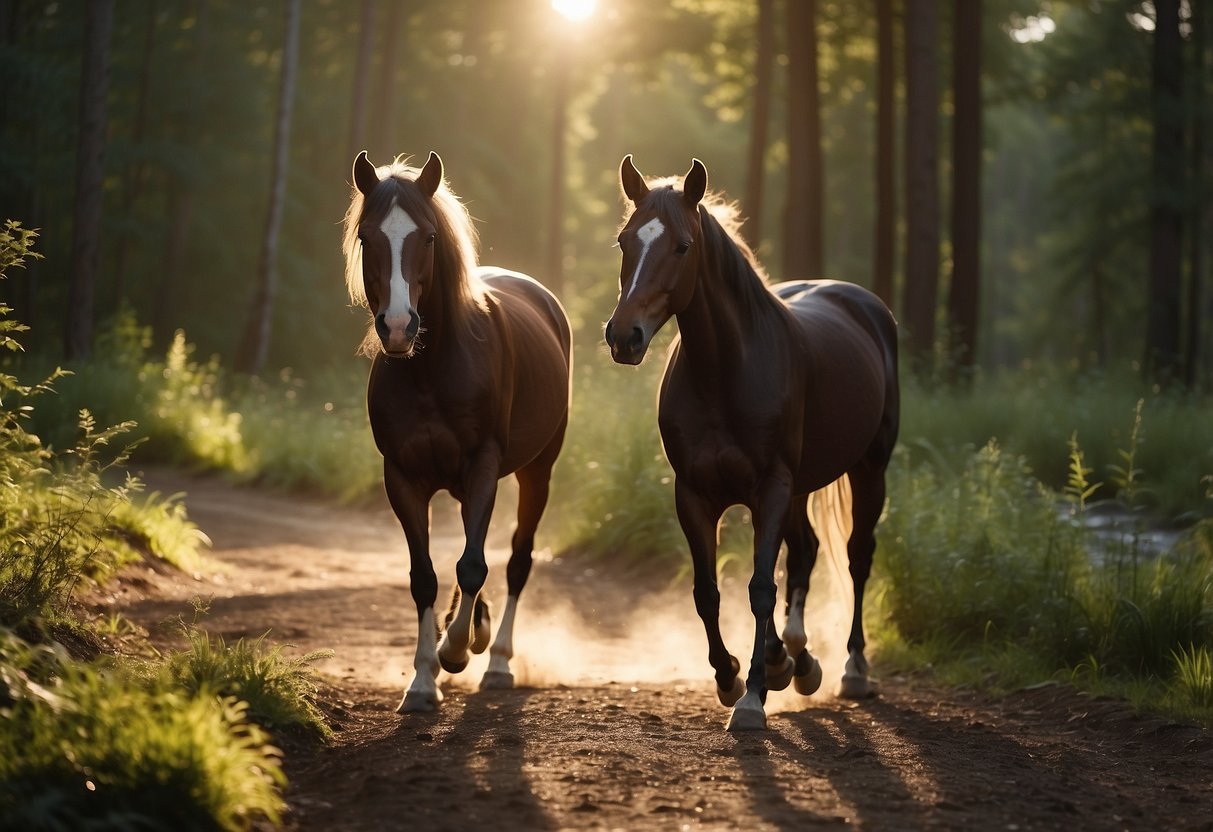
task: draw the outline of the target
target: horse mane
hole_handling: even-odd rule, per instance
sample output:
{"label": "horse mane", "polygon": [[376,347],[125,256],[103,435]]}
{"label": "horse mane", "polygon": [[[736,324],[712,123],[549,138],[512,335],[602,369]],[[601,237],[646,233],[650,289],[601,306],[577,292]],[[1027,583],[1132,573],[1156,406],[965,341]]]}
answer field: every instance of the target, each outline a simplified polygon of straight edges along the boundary
{"label": "horse mane", "polygon": [[[701,227],[700,242],[705,265],[716,270],[729,288],[742,300],[744,309],[752,314],[758,314],[780,300],[768,289],[767,275],[741,232],[744,220],[738,204],[717,193],[708,191],[698,205]],[[663,218],[671,220],[678,234],[689,237],[689,230],[682,207],[682,193],[676,186],[681,184],[681,178],[676,176],[649,180],[650,194],[648,198],[657,200],[657,207]]]}
{"label": "horse mane", "polygon": [[[369,309],[362,274],[362,249],[356,232],[362,222],[379,223],[395,203],[412,216],[423,217],[435,227],[433,289],[442,296],[443,324],[456,338],[468,333],[478,313],[487,311],[486,288],[474,271],[478,263],[478,236],[467,209],[444,181],[431,198],[426,198],[415,182],[421,169],[408,165],[406,157],[398,156],[391,163],[376,168],[381,181],[367,197],[353,186],[351,202],[344,218],[343,251],[345,258],[345,281],[351,304]],[[380,343],[372,322],[358,352],[373,358],[380,350]]]}

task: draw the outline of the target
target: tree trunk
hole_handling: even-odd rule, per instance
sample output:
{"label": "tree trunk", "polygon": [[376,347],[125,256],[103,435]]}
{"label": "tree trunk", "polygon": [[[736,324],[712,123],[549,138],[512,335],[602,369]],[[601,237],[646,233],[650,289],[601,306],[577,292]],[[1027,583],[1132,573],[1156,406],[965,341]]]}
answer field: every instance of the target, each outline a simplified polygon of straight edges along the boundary
{"label": "tree trunk", "polygon": [[259,282],[246,329],[236,357],[236,368],[242,372],[260,373],[265,365],[271,338],[273,313],[278,281],[277,249],[284,208],[288,170],[290,135],[295,84],[298,61],[301,0],[289,0],[287,5],[285,39],[282,57],[281,83],[276,125],[270,200],[260,260]]}
{"label": "tree trunk", "polygon": [[895,67],[893,5],[892,0],[876,0],[877,24],[877,129],[876,172],[876,216],[873,289],[891,309],[895,309],[894,280],[896,197],[894,176],[895,156]]}
{"label": "tree trunk", "polygon": [[[170,175],[167,191],[167,207],[168,221],[163,260],[152,303],[151,318],[154,343],[158,349],[165,349],[172,339],[176,321],[177,294],[183,282],[181,278],[186,266],[186,256],[192,224],[194,197],[194,183],[178,173]],[[191,89],[196,89],[204,70],[204,59],[207,49],[209,27],[208,0],[195,0],[194,7],[195,23],[190,55],[185,71]],[[185,109],[174,125],[174,133],[178,141],[196,149],[200,144],[198,134],[203,126],[194,107]]]}
{"label": "tree trunk", "polygon": [[905,146],[906,162],[906,261],[903,305],[910,352],[918,358],[929,357],[934,347],[939,265],[939,200],[937,172],[938,136],[938,88],[936,56],[938,19],[936,0],[906,0],[906,97],[907,105]]}
{"label": "tree trunk", "polygon": [[1199,3],[1193,3],[1189,17],[1192,33],[1193,62],[1189,111],[1192,119],[1191,169],[1189,179],[1192,188],[1189,245],[1189,280],[1187,298],[1187,321],[1184,357],[1185,383],[1190,388],[1194,388],[1200,380],[1201,360],[1201,347],[1203,335],[1202,304],[1204,269],[1202,230],[1206,219],[1204,200],[1206,110],[1204,106],[1207,77],[1206,45],[1208,18]]}
{"label": "tree trunk", "polygon": [[94,293],[98,271],[102,213],[106,119],[114,4],[113,0],[92,0],[86,5],[85,42],[80,96],[71,274],[67,302],[67,313],[64,340],[65,355],[68,360],[84,359],[90,355],[93,336]]}
{"label": "tree trunk", "polygon": [[948,315],[951,356],[960,368],[971,368],[976,360],[981,273],[980,254],[981,237],[982,127],[981,76],[982,0],[954,0],[953,76],[954,114],[953,120],[952,211],[951,225],[953,265],[948,302]]}
{"label": "tree trunk", "polygon": [[375,16],[375,0],[362,0],[360,24],[353,92],[347,159],[340,162],[343,168],[348,167],[350,162],[360,151],[368,149],[366,145],[367,97],[371,64],[374,48]]}
{"label": "tree trunk", "polygon": [[1179,334],[1180,318],[1182,222],[1181,196],[1184,191],[1182,81],[1182,45],[1179,29],[1179,0],[1155,0],[1156,24],[1154,37],[1152,90],[1153,144],[1150,269],[1145,361],[1143,367],[1148,378],[1156,380],[1174,379],[1180,368]]}
{"label": "tree trunk", "polygon": [[373,158],[384,158],[393,157],[404,150],[397,145],[394,120],[395,74],[397,69],[403,0],[388,0],[388,12],[384,32],[383,58],[377,91],[377,100],[375,110],[375,121],[379,125],[379,129],[374,137],[375,145]]}
{"label": "tree trunk", "polygon": [[558,297],[562,297],[563,287],[564,204],[568,80],[572,62],[568,44],[558,44],[558,55],[555,66],[553,99],[554,105],[551,140],[552,155],[549,186],[549,219],[546,264],[542,282]]}
{"label": "tree trunk", "polygon": [[[148,119],[148,108],[152,81],[157,11],[157,0],[151,0],[148,6],[147,26],[145,35],[140,73],[135,122],[132,134],[132,144],[136,153],[142,154]],[[128,170],[124,187],[121,211],[124,219],[130,217],[139,199],[147,171],[147,165],[142,161],[138,161]],[[118,236],[114,261],[115,266],[114,291],[115,305],[122,306],[126,293],[127,251],[130,243],[129,234],[123,233]]]}
{"label": "tree trunk", "polygon": [[787,5],[788,54],[788,180],[784,235],[784,279],[818,278],[824,274],[823,240],[823,164],[822,160],[816,26],[817,0],[794,0]]}
{"label": "tree trunk", "polygon": [[743,207],[747,218],[744,228],[746,237],[755,250],[762,242],[762,232],[765,165],[771,102],[772,75],[774,58],[774,0],[758,0],[757,37],[757,48],[754,71],[755,81],[748,153],[746,189]]}

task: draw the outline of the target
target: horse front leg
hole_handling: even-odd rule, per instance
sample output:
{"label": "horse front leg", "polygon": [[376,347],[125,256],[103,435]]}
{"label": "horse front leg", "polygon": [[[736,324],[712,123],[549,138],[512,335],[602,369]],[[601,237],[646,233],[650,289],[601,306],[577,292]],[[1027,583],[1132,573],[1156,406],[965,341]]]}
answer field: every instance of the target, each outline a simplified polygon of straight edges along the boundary
{"label": "horse front leg", "polygon": [[437,579],[433,568],[429,550],[429,504],[432,494],[417,489],[393,466],[385,461],[385,485],[390,503],[404,531],[409,547],[411,592],[418,612],[418,636],[414,660],[414,675],[397,709],[398,713],[434,710],[443,697],[436,683],[438,664],[436,649],[437,641],[437,625],[434,606],[437,594]]}
{"label": "horse front leg", "polygon": [[765,705],[767,686],[766,638],[772,623],[776,599],[775,566],[791,494],[790,476],[777,478],[764,488],[752,510],[755,542],[754,571],[749,586],[751,607],[755,620],[755,636],[750,667],[746,682],[746,693],[735,705],[727,726],[729,732],[766,729]]}
{"label": "horse front leg", "polygon": [[697,612],[704,624],[709,648],[708,659],[715,672],[718,699],[726,708],[734,705],[744,692],[744,685],[739,676],[740,662],[728,652],[721,635],[719,623],[720,594],[718,589],[716,560],[717,540],[716,531],[721,510],[689,488],[681,477],[675,480],[675,498],[677,515],[690,549],[694,579],[694,599]]}
{"label": "horse front leg", "polygon": [[[443,669],[451,673],[458,673],[466,667],[469,659],[468,652],[473,640],[473,615],[479,606],[482,619],[482,629],[487,630],[487,610],[478,597],[488,573],[485,557],[484,545],[497,491],[500,455],[495,448],[482,451],[469,469],[461,509],[465,535],[465,547],[456,567],[458,604],[448,625],[438,649],[438,657]],[[487,644],[487,633],[477,646],[482,650]]]}

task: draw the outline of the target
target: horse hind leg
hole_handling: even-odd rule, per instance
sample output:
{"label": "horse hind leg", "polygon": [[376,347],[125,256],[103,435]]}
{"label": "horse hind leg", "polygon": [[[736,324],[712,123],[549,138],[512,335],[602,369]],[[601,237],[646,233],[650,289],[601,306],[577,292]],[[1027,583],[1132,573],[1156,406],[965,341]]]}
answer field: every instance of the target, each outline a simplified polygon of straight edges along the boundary
{"label": "horse hind leg", "polygon": [[808,494],[793,498],[785,523],[784,536],[787,546],[786,620],[783,635],[783,643],[794,664],[792,678],[796,691],[802,695],[811,695],[819,688],[822,680],[821,664],[807,648],[808,642],[804,621],[805,605],[809,587],[810,576],[816,562],[819,544],[808,519],[807,508]]}
{"label": "horse hind leg", "polygon": [[562,444],[564,431],[563,426],[542,456],[515,474],[519,487],[517,526],[512,537],[511,556],[507,566],[507,598],[496,636],[492,642],[489,664],[480,684],[480,690],[506,689],[514,687],[514,678],[509,664],[514,654],[513,637],[516,612],[519,598],[527,582],[531,570],[535,534],[547,504],[550,490],[551,471]]}
{"label": "horse hind leg", "polygon": [[849,571],[852,579],[854,595],[853,615],[851,629],[847,644],[848,656],[841,682],[840,695],[846,698],[865,698],[874,695],[876,690],[869,676],[869,664],[865,655],[866,644],[863,626],[863,603],[865,587],[872,565],[876,544],[874,531],[884,506],[886,491],[885,476],[886,460],[876,461],[870,457],[849,473],[852,496],[852,531],[848,544]]}

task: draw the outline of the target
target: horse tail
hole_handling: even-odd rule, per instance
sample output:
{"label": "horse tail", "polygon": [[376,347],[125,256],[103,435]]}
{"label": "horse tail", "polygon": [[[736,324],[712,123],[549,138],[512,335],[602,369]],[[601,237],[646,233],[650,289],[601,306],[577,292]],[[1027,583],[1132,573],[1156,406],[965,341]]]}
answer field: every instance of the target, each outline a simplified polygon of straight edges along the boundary
{"label": "horse tail", "polygon": [[830,581],[835,585],[831,594],[848,598],[848,624],[849,628],[851,584],[847,546],[852,530],[852,493],[848,476],[844,474],[833,482],[810,495],[808,510],[810,522],[819,540],[819,555],[824,555],[831,575]]}

